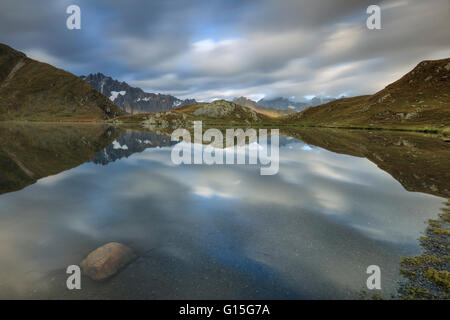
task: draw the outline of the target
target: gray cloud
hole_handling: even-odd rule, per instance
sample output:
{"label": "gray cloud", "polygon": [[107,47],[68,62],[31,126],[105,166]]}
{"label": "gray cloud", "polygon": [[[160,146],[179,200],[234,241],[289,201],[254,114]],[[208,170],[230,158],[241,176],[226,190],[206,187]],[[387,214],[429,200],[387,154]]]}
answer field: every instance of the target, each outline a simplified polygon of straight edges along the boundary
{"label": "gray cloud", "polygon": [[[19,1],[5,0],[0,4],[0,40],[36,58],[56,65],[77,74],[102,72],[150,91],[171,93],[183,97],[193,97],[200,99],[226,98],[241,95],[257,98],[264,96],[294,96],[298,100],[307,95],[353,95],[371,93],[382,88],[408,71],[421,60],[450,57],[450,21],[446,18],[450,8],[448,0],[421,1],[417,0],[371,1],[351,0],[342,1],[328,0],[309,1],[303,0],[266,1],[246,0],[143,1],[135,0],[128,1],[108,0],[92,1],[80,0],[51,2],[38,0]],[[78,4],[82,11],[82,30],[70,31],[65,28],[65,8],[70,4]],[[382,30],[369,30],[365,27],[366,9],[369,4],[379,4],[382,8]]]}

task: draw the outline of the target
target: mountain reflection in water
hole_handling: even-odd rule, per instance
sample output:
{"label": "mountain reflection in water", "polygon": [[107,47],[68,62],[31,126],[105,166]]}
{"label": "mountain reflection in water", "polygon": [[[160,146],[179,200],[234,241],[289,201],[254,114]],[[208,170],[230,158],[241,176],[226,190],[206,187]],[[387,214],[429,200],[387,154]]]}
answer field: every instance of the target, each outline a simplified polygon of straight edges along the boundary
{"label": "mountain reflection in water", "polygon": [[[365,287],[367,265],[378,264],[382,271],[382,290],[378,293],[388,298],[396,292],[400,256],[420,252],[418,241],[427,219],[435,217],[449,190],[449,145],[440,139],[419,134],[308,129],[288,130],[280,139],[280,173],[274,176],[259,176],[259,167],[252,165],[216,165],[174,166],[170,160],[172,143],[169,137],[156,134],[96,125],[32,125],[2,124],[0,156],[0,257],[0,298],[328,298],[356,298]],[[81,291],[68,291],[65,287],[65,268],[71,264],[77,264],[91,251],[109,241],[119,241],[133,248],[141,257],[112,279],[98,284],[84,277]]]}

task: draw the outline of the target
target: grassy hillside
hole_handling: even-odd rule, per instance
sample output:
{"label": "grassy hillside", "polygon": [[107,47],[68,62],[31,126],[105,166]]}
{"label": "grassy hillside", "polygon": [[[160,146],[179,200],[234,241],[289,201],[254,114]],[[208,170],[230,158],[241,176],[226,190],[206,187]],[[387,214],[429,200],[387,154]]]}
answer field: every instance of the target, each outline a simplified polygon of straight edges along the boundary
{"label": "grassy hillside", "polygon": [[397,129],[450,131],[450,58],[433,61],[423,61],[413,70],[400,79],[373,95],[362,96],[337,100],[320,106],[310,108],[301,112],[282,118],[285,123],[311,126],[348,127],[381,128]]}
{"label": "grassy hillside", "polygon": [[58,121],[62,120],[81,121],[93,121],[113,118],[124,113],[106,97],[99,93],[90,85],[75,75],[47,64],[30,59],[24,54],[15,50],[4,44],[0,44],[0,120],[35,120]]}
{"label": "grassy hillside", "polygon": [[200,120],[209,125],[226,126],[241,125],[263,125],[272,123],[274,119],[251,109],[226,100],[219,100],[209,103],[201,103],[184,106],[165,112],[143,114],[122,116],[113,120],[126,123],[139,123],[143,122],[147,124],[154,124],[160,127],[168,127],[189,126],[195,120]]}

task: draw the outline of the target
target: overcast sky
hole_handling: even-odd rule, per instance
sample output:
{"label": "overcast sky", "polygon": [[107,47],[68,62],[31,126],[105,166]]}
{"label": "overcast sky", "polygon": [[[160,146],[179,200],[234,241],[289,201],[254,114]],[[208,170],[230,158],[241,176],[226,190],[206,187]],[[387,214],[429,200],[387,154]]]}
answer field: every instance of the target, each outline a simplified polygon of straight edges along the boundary
{"label": "overcast sky", "polygon": [[[291,97],[298,101],[313,95],[334,96],[343,95],[350,96],[373,93],[399,78],[422,60],[450,57],[450,0],[393,0],[389,1],[343,0],[128,0],[54,0],[0,0],[0,42],[5,43],[35,59],[49,63],[78,75],[100,72],[150,92],[168,93],[183,98],[195,98],[199,100],[245,96],[255,99],[280,96]],[[382,30],[367,30],[366,25],[366,10],[369,4],[381,5]],[[67,30],[66,25],[66,9],[71,3],[81,7],[81,30]]]}

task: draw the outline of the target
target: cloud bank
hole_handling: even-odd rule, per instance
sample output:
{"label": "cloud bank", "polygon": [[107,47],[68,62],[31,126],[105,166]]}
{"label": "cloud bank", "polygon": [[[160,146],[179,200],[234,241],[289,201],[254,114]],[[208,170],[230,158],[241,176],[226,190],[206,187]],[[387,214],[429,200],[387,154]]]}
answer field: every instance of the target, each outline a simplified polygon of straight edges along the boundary
{"label": "cloud bank", "polygon": [[[284,96],[300,101],[305,96],[318,95],[331,96],[368,94],[379,90],[411,69],[422,60],[450,57],[450,22],[448,15],[450,4],[447,0],[422,1],[418,0],[369,1],[361,0],[319,0],[315,1],[297,0],[231,0],[189,1],[175,0],[129,1],[109,0],[89,1],[85,0],[59,1],[27,0],[21,1],[3,0],[0,5],[0,41],[26,53],[31,57],[57,66],[79,75],[100,72],[142,88],[147,91],[173,94],[181,98],[196,98],[200,101],[244,95],[253,98]],[[382,7],[382,30],[368,30],[366,26],[366,9],[373,3]],[[82,17],[82,30],[68,30],[66,26],[66,7],[72,4],[80,5]]]}

